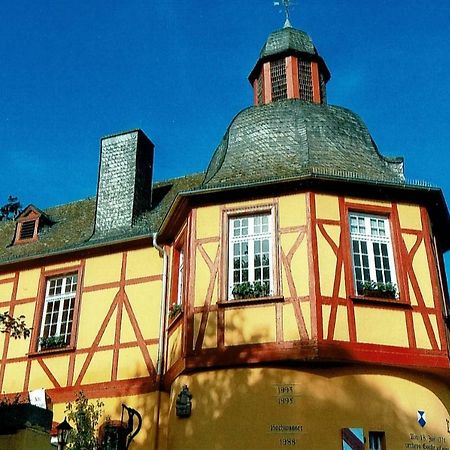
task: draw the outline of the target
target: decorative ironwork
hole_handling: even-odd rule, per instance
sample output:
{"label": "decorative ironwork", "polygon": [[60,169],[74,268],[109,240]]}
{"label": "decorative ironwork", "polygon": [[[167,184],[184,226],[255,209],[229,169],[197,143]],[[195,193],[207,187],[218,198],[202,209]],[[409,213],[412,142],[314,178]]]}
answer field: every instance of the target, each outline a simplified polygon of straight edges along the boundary
{"label": "decorative ironwork", "polygon": [[274,6],[278,6],[283,8],[285,15],[285,22],[284,26],[287,27],[291,27],[290,16],[290,8],[292,8],[295,3],[293,0],[278,0],[274,1]]}

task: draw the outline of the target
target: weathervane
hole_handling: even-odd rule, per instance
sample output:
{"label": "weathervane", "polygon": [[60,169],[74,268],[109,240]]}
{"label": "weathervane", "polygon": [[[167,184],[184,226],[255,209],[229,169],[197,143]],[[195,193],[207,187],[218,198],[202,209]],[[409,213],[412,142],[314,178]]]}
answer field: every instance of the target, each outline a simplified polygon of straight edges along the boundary
{"label": "weathervane", "polygon": [[290,9],[294,4],[294,0],[278,0],[273,2],[275,6],[279,6],[284,8],[285,16],[285,22],[284,27],[291,27],[290,18]]}

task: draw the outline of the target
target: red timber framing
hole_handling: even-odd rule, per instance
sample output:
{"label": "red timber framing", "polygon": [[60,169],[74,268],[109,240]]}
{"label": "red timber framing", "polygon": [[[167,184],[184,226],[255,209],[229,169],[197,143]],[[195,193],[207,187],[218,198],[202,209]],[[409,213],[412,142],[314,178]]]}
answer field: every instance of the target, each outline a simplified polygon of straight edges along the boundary
{"label": "red timber framing", "polygon": [[[23,357],[7,358],[11,338],[6,333],[0,364],[0,390],[3,389],[6,366],[11,363],[26,363],[23,387],[23,392],[30,390],[31,369],[33,364],[38,364],[47,377],[52,387],[46,390],[54,403],[63,402],[73,399],[75,393],[82,389],[88,397],[109,397],[147,393],[158,389],[156,370],[147,346],[159,344],[159,338],[145,339],[126,291],[127,286],[162,280],[162,275],[156,275],[126,279],[126,272],[128,251],[121,251],[122,260],[120,280],[113,282],[84,287],[83,280],[86,260],[82,259],[79,265],[66,266],[61,270],[46,271],[42,269],[37,297],[16,300],[20,272],[15,272],[12,278],[1,280],[0,283],[13,282],[11,301],[0,303],[0,307],[8,307],[10,315],[14,315],[16,305],[27,303],[36,303],[35,314],[29,354]],[[45,293],[46,279],[51,276],[75,272],[79,274],[74,314],[71,343],[67,348],[36,352],[42,314],[42,305]],[[83,294],[89,292],[97,292],[105,289],[116,289],[117,291],[90,346],[81,349],[76,346],[76,339],[80,327],[78,321],[79,313],[83,306]],[[121,349],[139,348],[146,371],[141,377],[118,380],[118,369]],[[94,355],[101,351],[112,351],[112,365],[109,379],[98,383],[85,383],[84,378],[91,365]],[[53,374],[47,361],[62,355],[70,355],[64,383]],[[122,318],[124,314],[128,316],[136,340],[121,342],[120,338]],[[112,321],[114,325],[114,337],[112,342],[100,344],[106,329]],[[75,362],[77,358],[85,359],[80,369],[75,373]],[[59,263],[64,264],[63,260]]]}
{"label": "red timber framing", "polygon": [[[427,365],[431,367],[448,367],[447,353],[443,347],[445,340],[445,329],[442,319],[442,293],[439,288],[437,268],[432,250],[428,216],[425,208],[421,207],[422,230],[401,229],[397,206],[394,202],[391,207],[346,201],[343,197],[339,197],[339,220],[321,219],[316,216],[315,201],[315,194],[311,193],[309,197],[309,209],[311,225],[312,268],[311,279],[315,280],[315,286],[311,289],[316,295],[316,307],[319,347],[319,354],[326,358],[341,357],[346,353],[356,360],[411,365]],[[348,217],[349,211],[354,211],[387,216],[391,225],[391,236],[400,298],[396,300],[377,301],[355,295]],[[404,311],[408,338],[409,348],[394,347],[383,345],[359,343],[357,334],[354,310],[356,302],[361,307],[388,309],[400,309]],[[321,294],[318,260],[314,256],[318,254],[318,234],[326,241],[336,256],[336,263],[332,296],[327,298]],[[418,279],[413,268],[413,260],[422,242],[424,243],[433,287],[433,307],[426,306]],[[339,306],[346,308],[349,334],[349,342],[338,342],[334,340],[337,312]],[[413,313],[420,313],[432,350],[417,349],[413,317]],[[340,226],[340,241],[336,244],[326,230],[326,225]],[[322,313],[323,305],[329,305],[331,309],[327,330],[323,330],[323,322]],[[416,241],[409,251],[402,236],[413,235]],[[342,298],[339,294],[339,287],[342,273],[344,273],[346,297]],[[409,296],[408,284],[412,288],[417,304],[412,305]],[[431,316],[435,316],[438,329],[438,337],[434,332]]]}
{"label": "red timber framing", "polygon": [[[282,293],[280,284],[275,297],[248,301],[226,301],[228,269],[227,238],[228,216],[238,213],[249,214],[251,209],[234,210],[222,207],[222,223],[219,235],[206,238],[198,238],[195,234],[197,217],[196,210],[192,211],[189,236],[187,240],[191,242],[190,261],[202,259],[209,271],[209,280],[203,304],[194,307],[196,264],[191,264],[188,298],[183,323],[186,328],[184,348],[181,359],[174,363],[166,375],[165,384],[169,383],[180,371],[240,364],[255,364],[279,361],[321,360],[384,364],[413,367],[424,366],[437,369],[448,369],[449,365],[445,343],[445,326],[442,317],[442,293],[439,286],[437,269],[433,254],[428,216],[425,208],[421,208],[422,226],[420,230],[401,228],[396,202],[384,206],[350,200],[343,196],[337,197],[340,215],[335,220],[317,217],[316,194],[310,191],[306,194],[308,225],[277,229],[278,265],[276,283],[280,283],[280,274],[284,274],[288,290]],[[349,210],[388,217],[391,228],[391,237],[400,297],[396,300],[375,300],[355,295],[348,217]],[[276,330],[276,341],[262,344],[225,345],[225,311],[229,308],[251,308],[262,304],[273,305],[275,310]],[[407,348],[374,343],[363,343],[358,341],[355,313],[355,307],[400,311],[404,313],[408,342]],[[419,248],[423,243],[425,248],[433,287],[433,306],[426,305],[412,264]],[[330,247],[336,258],[331,295],[323,296],[320,278],[318,239]],[[297,292],[296,281],[301,274],[293,273],[291,265],[294,255],[305,240],[308,248],[309,296],[303,297]],[[300,339],[296,341],[285,341],[283,334],[283,307],[292,303]],[[349,333],[348,342],[335,339],[338,308],[345,308]],[[431,349],[417,348],[413,315],[422,318]],[[216,315],[217,348],[203,347],[208,320],[212,313]],[[302,302],[310,302],[311,333],[307,330]],[[281,247],[281,236],[287,234],[296,235],[289,247]],[[333,238],[327,230],[327,226],[339,227],[339,239]],[[404,240],[407,235],[414,236],[416,242],[408,249]],[[329,319],[324,328],[323,306],[330,308]],[[273,199],[270,204],[259,206],[254,211],[267,209],[273,205],[277,206],[277,199]],[[217,251],[205,251],[205,245],[217,243]],[[219,287],[218,304],[213,303],[214,288]],[[411,303],[408,289],[412,289],[417,302]],[[194,334],[194,313],[199,319],[199,325]],[[432,315],[436,317],[438,334],[434,329]]]}

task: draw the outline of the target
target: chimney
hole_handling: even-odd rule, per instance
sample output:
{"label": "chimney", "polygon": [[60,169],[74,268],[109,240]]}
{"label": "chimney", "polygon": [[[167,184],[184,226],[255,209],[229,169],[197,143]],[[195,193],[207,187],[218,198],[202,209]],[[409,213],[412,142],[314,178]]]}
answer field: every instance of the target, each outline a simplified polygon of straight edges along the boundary
{"label": "chimney", "polygon": [[151,204],[153,156],[154,145],[140,129],[102,138],[101,143],[100,166],[99,173],[94,238],[101,234],[119,233],[128,229],[132,226],[136,218],[143,212],[150,209]]}

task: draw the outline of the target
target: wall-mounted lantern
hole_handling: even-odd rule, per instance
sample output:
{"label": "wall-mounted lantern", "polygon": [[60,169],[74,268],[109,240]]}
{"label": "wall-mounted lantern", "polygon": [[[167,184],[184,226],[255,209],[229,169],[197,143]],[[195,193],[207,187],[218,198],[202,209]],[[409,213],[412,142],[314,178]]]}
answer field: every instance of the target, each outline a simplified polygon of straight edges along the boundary
{"label": "wall-mounted lantern", "polygon": [[68,442],[68,438],[69,434],[72,429],[72,428],[65,418],[63,419],[65,420],[56,426],[57,432],[57,436],[58,450],[64,450]]}
{"label": "wall-mounted lantern", "polygon": [[192,396],[187,385],[184,385],[182,389],[178,395],[176,402],[176,415],[181,418],[185,418],[190,417],[192,408]]}

